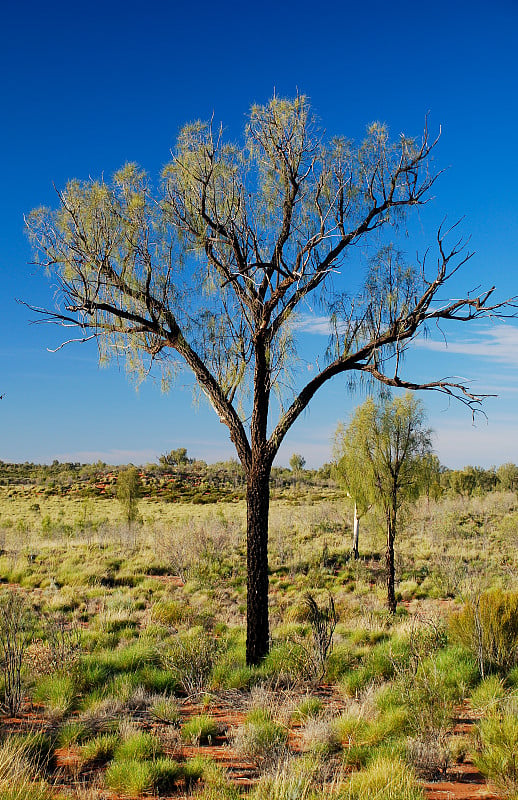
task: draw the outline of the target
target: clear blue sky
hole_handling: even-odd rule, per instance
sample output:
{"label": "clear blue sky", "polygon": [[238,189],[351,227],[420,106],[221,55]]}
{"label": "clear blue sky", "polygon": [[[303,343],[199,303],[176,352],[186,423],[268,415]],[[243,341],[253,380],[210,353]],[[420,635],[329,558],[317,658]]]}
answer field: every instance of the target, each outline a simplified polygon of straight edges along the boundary
{"label": "clear blue sky", "polygon": [[[39,305],[52,305],[52,285],[29,264],[32,255],[24,234],[23,213],[40,204],[56,205],[53,184],[61,188],[70,177],[109,176],[127,160],[137,161],[156,178],[182,123],[214,114],[237,139],[250,103],[267,101],[274,91],[290,97],[298,90],[308,95],[328,132],[361,138],[366,124],[375,119],[386,121],[392,133],[420,134],[427,112],[432,131],[443,128],[436,166],[450,168],[436,186],[436,198],[422,222],[431,239],[434,224],[446,214],[452,222],[460,217],[476,255],[453,291],[497,283],[499,298],[518,294],[518,61],[518,6],[515,0],[439,0],[431,5],[405,1],[359,3],[267,2],[247,7],[242,2],[176,2],[4,3],[0,33],[0,157],[2,161],[0,203],[0,392],[7,393],[0,406],[0,459],[44,461],[58,459],[149,462],[173,447],[186,446],[190,454],[211,461],[234,455],[227,433],[208,406],[193,407],[187,378],[166,395],[150,380],[136,393],[122,369],[98,369],[94,346],[73,346],[54,354],[46,350],[60,342],[61,332],[50,326],[29,324],[31,315],[15,298]],[[488,418],[473,429],[468,411],[425,396],[440,460],[451,466],[518,461],[518,321],[452,329],[447,351],[441,351],[438,337],[422,345],[408,361],[408,369],[430,377],[465,375],[478,390],[500,395],[486,403]],[[361,398],[348,396],[340,382],[327,386],[287,437],[279,462],[286,463],[291,452],[301,452],[312,466],[329,459],[331,432]],[[410,254],[426,240],[420,235],[408,244]],[[312,348],[326,337],[313,335],[306,345]]]}

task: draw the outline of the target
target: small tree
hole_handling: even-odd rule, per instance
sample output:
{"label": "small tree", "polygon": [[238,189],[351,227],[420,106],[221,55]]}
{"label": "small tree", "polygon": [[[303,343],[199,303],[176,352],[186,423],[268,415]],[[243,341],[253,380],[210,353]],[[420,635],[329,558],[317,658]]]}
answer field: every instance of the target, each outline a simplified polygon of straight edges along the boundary
{"label": "small tree", "polygon": [[4,682],[4,708],[12,715],[16,714],[22,705],[24,694],[23,677],[22,672],[25,654],[32,636],[33,621],[31,617],[29,608],[24,598],[13,590],[3,593],[0,597],[0,661]]}
{"label": "small tree", "polygon": [[119,472],[117,479],[117,497],[122,507],[126,523],[130,526],[139,519],[138,502],[141,495],[142,485],[139,471],[134,467],[129,467]]}
{"label": "small tree", "polygon": [[293,472],[297,474],[301,473],[304,469],[306,461],[302,455],[294,453],[291,457],[289,462],[290,468]]}
{"label": "small tree", "polygon": [[338,482],[344,489],[348,497],[352,499],[354,507],[353,516],[353,528],[352,551],[354,560],[359,558],[359,544],[360,520],[374,503],[374,488],[372,482],[366,480],[363,471],[363,455],[356,442],[347,429],[340,422],[334,435],[333,454],[334,458],[333,475]]}
{"label": "small tree", "polygon": [[498,467],[496,473],[499,483],[499,485],[502,489],[516,492],[518,489],[518,466],[513,463],[505,463]]}
{"label": "small tree", "polygon": [[172,450],[168,453],[164,454],[159,457],[159,462],[162,467],[183,466],[191,463],[191,459],[188,458],[186,448],[178,448]]}
{"label": "small tree", "polygon": [[424,427],[424,409],[422,403],[407,392],[403,397],[379,403],[370,398],[356,410],[347,429],[339,436],[344,460],[343,471],[365,503],[369,498],[382,510],[386,523],[386,564],[387,602],[389,610],[394,613],[396,609],[395,586],[394,544],[397,532],[398,514],[402,504],[418,496],[422,482],[422,458],[431,451],[430,430]]}

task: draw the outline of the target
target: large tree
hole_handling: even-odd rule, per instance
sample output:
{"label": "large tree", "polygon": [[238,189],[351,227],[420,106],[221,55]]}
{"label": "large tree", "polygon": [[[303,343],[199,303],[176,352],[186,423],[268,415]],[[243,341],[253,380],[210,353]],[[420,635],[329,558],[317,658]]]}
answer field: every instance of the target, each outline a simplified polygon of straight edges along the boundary
{"label": "large tree", "polygon": [[[473,320],[489,312],[491,291],[445,302],[444,285],[469,257],[458,243],[447,250],[441,230],[437,237],[437,262],[429,276],[422,265],[406,266],[391,244],[409,213],[427,201],[436,177],[430,170],[430,155],[435,145],[426,131],[419,141],[402,135],[392,143],[383,124],[370,124],[365,139],[357,144],[342,137],[327,139],[314,121],[308,100],[302,95],[292,100],[273,98],[268,104],[252,106],[241,143],[226,142],[221,129],[214,130],[211,122],[196,122],[182,128],[170,163],[164,168],[159,190],[154,193],[145,172],[128,163],[108,183],[103,180],[71,181],[59,194],[59,209],[37,208],[26,221],[40,262],[46,266],[58,288],[56,309],[44,312],[50,320],[79,327],[81,340],[96,336],[102,358],[118,353],[128,358],[129,369],[147,371],[150,361],[161,362],[168,380],[178,368],[188,368],[229,432],[247,477],[247,662],[258,663],[268,651],[268,556],[269,479],[272,463],[285,436],[320,387],[334,376],[362,374],[391,386],[434,390],[458,396],[471,407],[481,401],[462,382],[449,380],[409,381],[400,374],[401,356],[428,321],[443,319]],[[329,313],[334,332],[326,363],[316,359],[308,381],[308,369],[296,371],[297,313],[320,307]],[[364,276],[355,254],[384,245]],[[441,290],[441,305],[432,303]],[[275,391],[281,403],[271,403]]]}
{"label": "large tree", "polygon": [[425,484],[426,478],[423,468],[431,451],[431,431],[425,427],[425,417],[423,404],[409,392],[403,396],[377,403],[371,397],[355,411],[347,428],[338,430],[335,439],[335,451],[340,457],[336,466],[353,493],[358,495],[363,503],[368,502],[376,505],[382,511],[386,526],[386,568],[387,606],[392,613],[396,612],[394,547],[398,526],[398,517],[402,506],[409,501],[416,498]]}

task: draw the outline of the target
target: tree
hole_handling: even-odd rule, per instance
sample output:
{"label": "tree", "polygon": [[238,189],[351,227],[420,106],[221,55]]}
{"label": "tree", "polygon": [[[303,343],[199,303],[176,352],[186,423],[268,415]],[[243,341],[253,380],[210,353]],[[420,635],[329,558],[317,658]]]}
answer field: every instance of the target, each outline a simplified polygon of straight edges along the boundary
{"label": "tree", "polygon": [[137,521],[139,517],[138,506],[138,499],[141,497],[142,485],[139,471],[134,467],[129,467],[120,471],[117,478],[117,497],[122,506],[126,523],[131,527],[132,523]]}
{"label": "tree", "polygon": [[186,448],[178,448],[172,450],[168,453],[164,454],[159,457],[159,462],[162,467],[179,466],[184,466],[192,462],[188,457]]}
{"label": "tree", "polygon": [[333,476],[344,489],[346,493],[353,501],[354,506],[353,519],[353,529],[352,552],[354,560],[359,558],[359,543],[360,521],[374,503],[374,488],[372,483],[366,480],[363,473],[364,463],[363,453],[351,432],[340,423],[335,431],[333,447],[334,464],[333,469]]}
{"label": "tree", "polygon": [[386,564],[387,602],[389,610],[394,613],[396,609],[394,547],[398,523],[398,514],[403,504],[417,497],[422,486],[423,460],[431,449],[430,430],[424,427],[424,409],[422,403],[408,392],[404,396],[378,403],[370,398],[356,410],[347,429],[338,436],[338,446],[343,454],[337,465],[363,503],[373,502],[382,510],[386,525]]}
{"label": "tree", "polygon": [[305,466],[306,461],[302,455],[294,453],[290,458],[289,462],[290,468],[294,473],[299,473],[303,471]]}
{"label": "tree", "polygon": [[517,491],[518,487],[518,466],[513,463],[505,463],[498,467],[496,474],[500,485],[502,489],[512,491]]}
{"label": "tree", "polygon": [[[437,177],[428,166],[435,145],[425,129],[421,142],[402,135],[391,143],[386,127],[376,122],[368,127],[365,139],[358,145],[340,136],[328,140],[318,128],[305,96],[289,100],[274,97],[268,104],[252,106],[242,144],[229,143],[210,121],[190,123],[181,130],[171,162],[164,168],[159,191],[154,193],[146,174],[132,163],[121,168],[110,183],[103,180],[71,181],[58,193],[59,209],[36,208],[26,221],[37,256],[59,288],[55,310],[38,309],[49,321],[78,326],[80,341],[96,338],[102,360],[120,353],[136,376],[144,377],[154,361],[162,367],[164,380],[169,382],[180,368],[189,369],[228,431],[245,472],[247,487],[247,663],[257,664],[268,652],[268,554],[269,479],[274,458],[288,431],[323,384],[337,375],[364,376],[392,386],[439,391],[460,398],[473,409],[482,401],[463,382],[447,379],[416,383],[401,376],[402,355],[426,324],[442,319],[472,321],[499,308],[490,304],[492,290],[444,302],[445,284],[470,258],[459,241],[447,249],[443,230],[437,233],[437,264],[429,276],[425,262],[407,266],[391,242],[412,210],[426,202]],[[333,332],[327,364],[316,359],[311,374],[297,368],[296,349],[297,315],[311,306],[329,313]],[[379,248],[384,245],[367,270],[361,289],[360,267],[347,256]],[[273,421],[272,393],[280,399],[278,419]],[[440,291],[441,303],[432,303]]]}

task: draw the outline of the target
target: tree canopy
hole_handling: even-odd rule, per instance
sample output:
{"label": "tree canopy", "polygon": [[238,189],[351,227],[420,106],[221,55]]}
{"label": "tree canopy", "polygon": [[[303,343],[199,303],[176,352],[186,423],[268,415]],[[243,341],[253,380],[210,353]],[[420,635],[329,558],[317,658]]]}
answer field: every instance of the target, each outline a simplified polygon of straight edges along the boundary
{"label": "tree canopy", "polygon": [[[434,378],[417,383],[402,373],[403,355],[424,326],[438,320],[472,321],[501,308],[491,303],[492,289],[445,301],[442,289],[470,256],[460,240],[447,247],[445,230],[437,232],[435,264],[429,269],[429,259],[408,264],[394,242],[412,211],[428,201],[437,176],[429,166],[435,142],[425,129],[420,140],[402,135],[392,141],[384,124],[369,124],[363,141],[356,143],[343,136],[327,137],[316,122],[307,98],[301,95],[289,100],[275,97],[265,105],[252,105],[242,141],[232,142],[210,121],[189,123],[180,132],[171,160],[164,168],[156,191],[146,173],[135,164],[125,164],[111,180],[71,180],[58,195],[58,209],[36,208],[26,221],[37,256],[58,286],[55,310],[38,309],[47,320],[78,328],[80,341],[96,338],[101,358],[124,357],[131,373],[143,378],[154,363],[161,365],[166,386],[180,369],[188,368],[229,432],[247,477],[248,663],[257,663],[268,651],[268,482],[273,461],[286,434],[322,385],[337,375],[362,375],[389,386],[440,391],[476,408],[481,400],[463,380]],[[310,372],[298,368],[297,335],[300,314],[319,308],[328,316],[333,331],[325,359],[315,359]],[[364,275],[355,256],[360,248],[372,256]],[[277,393],[280,412],[274,420],[271,393]],[[433,303],[441,290],[441,304]]]}

